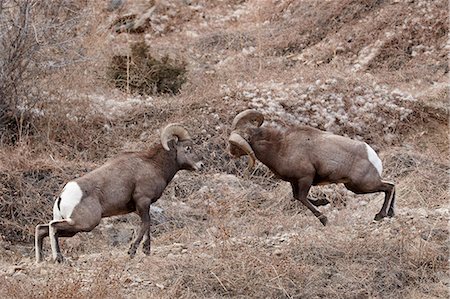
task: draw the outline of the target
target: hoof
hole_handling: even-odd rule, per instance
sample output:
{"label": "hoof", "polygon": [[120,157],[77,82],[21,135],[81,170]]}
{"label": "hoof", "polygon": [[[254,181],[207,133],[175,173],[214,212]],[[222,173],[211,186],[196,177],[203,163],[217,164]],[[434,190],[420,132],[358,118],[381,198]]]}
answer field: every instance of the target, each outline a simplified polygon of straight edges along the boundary
{"label": "hoof", "polygon": [[388,214],[387,213],[388,217],[394,217],[395,215],[395,213],[393,209],[389,209]]}
{"label": "hoof", "polygon": [[375,221],[379,221],[386,217],[387,216],[380,213],[377,213],[374,218]]}
{"label": "hoof", "polygon": [[151,251],[150,247],[143,247],[143,253],[148,256],[149,254],[150,256]]}
{"label": "hoof", "polygon": [[135,247],[134,249],[134,245],[133,247],[132,245],[128,252],[128,256],[129,254],[130,258],[134,258],[134,257],[136,254],[137,249]]}
{"label": "hoof", "polygon": [[327,198],[323,198],[313,201],[310,202],[317,207],[324,206],[325,206],[330,203]]}
{"label": "hoof", "polygon": [[309,199],[309,200],[313,205],[317,207],[320,206],[324,206],[330,203],[327,199],[323,198],[315,200]]}
{"label": "hoof", "polygon": [[324,206],[329,204],[331,202],[324,198],[322,199],[317,200],[317,204],[320,206]]}
{"label": "hoof", "polygon": [[63,256],[61,256],[63,255],[59,253],[59,255],[58,253],[55,259],[54,258],[55,263],[63,263],[65,260]]}
{"label": "hoof", "polygon": [[324,215],[319,216],[318,218],[323,225],[324,225],[325,227],[328,222],[328,220],[326,216]]}

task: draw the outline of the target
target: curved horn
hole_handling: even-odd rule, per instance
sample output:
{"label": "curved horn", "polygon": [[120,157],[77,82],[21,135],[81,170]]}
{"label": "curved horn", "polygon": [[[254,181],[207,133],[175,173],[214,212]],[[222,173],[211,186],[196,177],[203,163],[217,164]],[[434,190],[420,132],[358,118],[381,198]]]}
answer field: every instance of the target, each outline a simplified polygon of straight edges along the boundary
{"label": "curved horn", "polygon": [[232,131],[246,123],[256,121],[258,127],[261,126],[264,121],[264,117],[262,113],[258,111],[252,109],[248,109],[240,113],[234,118],[231,129]]}
{"label": "curved horn", "polygon": [[253,150],[250,145],[242,136],[235,132],[232,132],[230,135],[229,140],[228,140],[230,144],[236,146],[240,149],[244,151],[249,157],[250,158],[249,163],[249,168],[251,168],[254,166],[256,158]]}
{"label": "curved horn", "polygon": [[173,123],[168,125],[162,130],[160,138],[163,148],[167,151],[171,150],[170,149],[168,145],[169,141],[176,137],[181,141],[188,140],[192,139],[191,138],[188,132],[184,127],[177,123]]}

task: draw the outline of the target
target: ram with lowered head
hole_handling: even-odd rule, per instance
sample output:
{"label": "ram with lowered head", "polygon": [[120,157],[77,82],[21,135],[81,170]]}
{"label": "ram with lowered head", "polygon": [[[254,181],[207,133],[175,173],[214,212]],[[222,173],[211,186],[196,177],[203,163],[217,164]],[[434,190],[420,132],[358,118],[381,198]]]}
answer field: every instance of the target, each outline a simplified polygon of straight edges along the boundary
{"label": "ram with lowered head", "polygon": [[202,163],[195,151],[193,142],[187,130],[179,124],[170,124],[161,131],[160,142],[148,150],[137,152],[129,152],[123,153],[100,167],[66,184],[62,192],[55,202],[53,208],[53,220],[48,224],[36,225],[35,244],[36,262],[42,261],[42,255],[43,239],[49,235],[53,259],[59,262],[63,260],[58,241],[58,237],[71,237],[80,232],[89,232],[97,226],[103,217],[125,214],[133,212],[137,213],[141,219],[141,225],[135,240],[131,244],[128,254],[133,258],[144,236],[143,252],[148,255],[150,251],[150,205],[160,197],[168,184],[179,170],[197,170],[201,168]]}
{"label": "ram with lowered head", "polygon": [[381,179],[382,165],[380,158],[367,143],[340,136],[314,128],[306,126],[294,126],[281,129],[269,126],[262,126],[264,119],[263,113],[251,109],[239,113],[234,119],[229,140],[231,155],[238,157],[244,155],[249,155],[249,166],[253,168],[256,158],[264,164],[279,177],[291,184],[294,198],[300,201],[320,220],[323,225],[327,224],[327,218],[315,207],[329,203],[326,199],[312,200],[307,197],[311,186],[338,183],[342,183],[350,190],[357,194],[384,192],[385,196],[382,208],[375,216],[375,220],[380,220],[387,216],[394,217],[395,188],[394,184]]}

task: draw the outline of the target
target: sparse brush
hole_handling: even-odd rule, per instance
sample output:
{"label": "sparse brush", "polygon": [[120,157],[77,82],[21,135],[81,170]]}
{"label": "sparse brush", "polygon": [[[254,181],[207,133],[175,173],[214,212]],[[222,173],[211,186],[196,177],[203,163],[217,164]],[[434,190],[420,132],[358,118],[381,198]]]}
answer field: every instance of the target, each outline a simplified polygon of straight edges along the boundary
{"label": "sparse brush", "polygon": [[[40,83],[50,74],[54,73],[62,66],[82,61],[84,57],[80,53],[77,40],[82,34],[77,34],[76,27],[80,22],[79,16],[83,14],[83,6],[73,2],[69,4],[62,0],[51,3],[32,0],[24,1],[0,1],[0,27],[3,31],[0,35],[0,45],[2,49],[0,53],[0,129],[1,137],[0,142],[20,142],[24,136],[40,131],[34,124],[35,120],[43,116],[42,105],[45,100],[45,91]],[[72,53],[76,52],[76,60]]]}
{"label": "sparse brush", "polygon": [[199,39],[197,46],[203,51],[215,51],[236,50],[240,50],[247,47],[255,46],[255,39],[252,35],[245,32],[215,32]]}
{"label": "sparse brush", "polygon": [[34,228],[35,224],[42,221],[47,222],[51,217],[51,208],[55,199],[56,194],[60,191],[63,183],[74,177],[79,173],[86,170],[79,164],[75,168],[56,166],[55,161],[44,159],[30,159],[30,155],[26,152],[21,151],[25,149],[16,149],[17,153],[10,150],[5,150],[0,153],[2,157],[8,156],[7,160],[1,158],[0,177],[0,232],[6,241],[15,242],[30,242],[34,236]]}
{"label": "sparse brush", "polygon": [[[0,56],[0,280],[0,298],[225,298],[449,298],[449,197],[448,116],[447,1],[408,1],[350,0],[326,1],[205,1],[124,1],[122,7],[109,13],[105,1],[10,1],[0,1],[0,44],[4,46]],[[136,214],[107,219],[91,232],[60,240],[73,258],[61,265],[46,263],[36,266],[32,260],[35,224],[51,220],[53,202],[64,183],[95,168],[121,151],[143,149],[158,141],[158,128],[176,120],[189,127],[206,165],[202,173],[177,175],[156,205],[163,211],[152,215],[153,255],[131,259],[124,254],[139,218]],[[362,198],[338,186],[313,186],[310,195],[313,199],[326,198],[332,203],[321,208],[331,216],[328,228],[322,228],[293,196],[289,184],[278,180],[271,171],[259,163],[252,173],[246,172],[247,158],[231,159],[227,143],[234,114],[251,107],[264,112],[276,124],[306,124],[367,141],[380,153],[385,175],[397,184],[397,216],[375,224],[371,218],[383,198],[373,194]],[[146,14],[142,27],[145,37],[110,31],[111,20],[132,13],[134,19]],[[115,55],[116,65],[109,65],[114,54],[126,50],[131,39],[151,41],[151,51],[143,44],[135,44],[128,57]],[[120,90],[107,87],[104,68],[115,74]],[[131,93],[155,92],[151,97],[125,94],[128,79]],[[182,57],[186,62],[159,59],[155,54]],[[18,8],[29,7],[28,27],[23,24],[25,11]],[[11,47],[15,37],[22,42],[25,47]],[[145,12],[152,4],[157,6],[151,15]],[[93,64],[72,65],[89,59]]]}
{"label": "sparse brush", "polygon": [[181,87],[186,80],[186,66],[184,62],[178,62],[171,59],[167,56],[162,57],[161,60],[153,58],[149,52],[148,46],[142,41],[131,46],[131,56],[117,55],[112,57],[108,73],[108,77],[114,84],[118,88],[124,91],[132,93],[137,93],[143,95],[149,95],[169,93],[176,94],[180,91]]}
{"label": "sparse brush", "polygon": [[[354,81],[332,78],[323,81],[321,80],[308,84],[297,82],[287,84],[283,82],[267,82],[260,84],[245,82],[231,88],[224,86],[224,98],[234,97],[247,102],[249,107],[254,108],[267,114],[269,118],[279,124],[296,125],[308,125],[342,135],[346,135],[356,139],[363,139],[371,144],[392,144],[400,132],[408,131],[411,127],[411,123],[415,121],[417,116],[412,109],[418,100],[406,93],[395,90],[390,90],[385,86],[375,85],[363,80]],[[367,130],[370,125],[371,130]]]}

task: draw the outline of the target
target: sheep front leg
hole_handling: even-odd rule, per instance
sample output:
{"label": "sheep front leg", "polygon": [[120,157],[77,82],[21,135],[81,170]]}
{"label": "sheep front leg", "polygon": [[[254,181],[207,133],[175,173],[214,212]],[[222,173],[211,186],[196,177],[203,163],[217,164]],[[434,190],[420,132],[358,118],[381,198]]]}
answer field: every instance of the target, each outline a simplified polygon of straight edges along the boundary
{"label": "sheep front leg", "polygon": [[132,243],[128,252],[128,253],[132,259],[135,256],[137,249],[143,238],[144,234],[147,234],[148,238],[143,246],[145,246],[148,240],[148,249],[150,249],[150,212],[150,206],[151,200],[146,198],[138,200],[136,205],[137,207],[137,212],[141,219],[141,223],[139,231],[137,236],[134,242]]}
{"label": "sheep front leg", "polygon": [[137,249],[142,239],[147,228],[147,223],[142,222],[140,227],[139,232],[135,240],[131,245],[129,250],[128,253],[132,259],[135,256]]}
{"label": "sheep front leg", "polygon": [[151,232],[150,225],[151,221],[150,208],[149,210],[149,226],[147,230],[146,237],[146,238],[143,245],[143,253],[146,255],[150,255],[151,249]]}
{"label": "sheep front leg", "polygon": [[301,201],[320,221],[325,227],[327,223],[328,222],[327,217],[320,212],[308,199],[307,196],[309,191],[311,187],[312,180],[306,179],[301,179],[297,182],[295,182],[291,183],[291,184],[293,191],[294,198]]}

